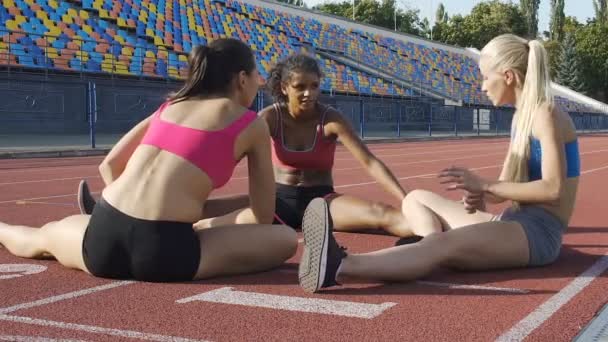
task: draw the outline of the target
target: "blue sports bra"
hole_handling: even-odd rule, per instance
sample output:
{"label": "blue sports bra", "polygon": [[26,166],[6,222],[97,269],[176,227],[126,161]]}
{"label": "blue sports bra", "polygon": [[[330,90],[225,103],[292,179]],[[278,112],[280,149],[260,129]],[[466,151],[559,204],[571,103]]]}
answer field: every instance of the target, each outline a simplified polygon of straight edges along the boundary
{"label": "blue sports bra", "polygon": [[[538,180],[542,178],[542,171],[541,167],[542,163],[542,158],[541,145],[538,139],[531,137],[530,140],[530,157],[528,162],[529,176],[530,181]],[[566,174],[567,178],[576,177],[580,176],[580,158],[578,140],[576,139],[565,144],[565,148],[567,168],[567,172]]]}

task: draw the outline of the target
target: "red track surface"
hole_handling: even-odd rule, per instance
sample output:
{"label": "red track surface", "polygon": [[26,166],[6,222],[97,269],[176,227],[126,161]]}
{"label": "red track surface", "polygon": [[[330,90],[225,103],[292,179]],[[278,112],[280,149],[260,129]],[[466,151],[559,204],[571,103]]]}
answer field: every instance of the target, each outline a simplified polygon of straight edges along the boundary
{"label": "red track surface", "polygon": [[[13,273],[0,273],[0,340],[29,336],[87,341],[146,340],[174,340],[178,338],[218,341],[352,340],[445,341],[492,341],[509,332],[512,340],[543,341],[570,341],[607,300],[608,215],[603,197],[608,168],[608,136],[581,137],[582,171],[577,206],[558,262],[545,268],[468,273],[439,270],[420,282],[401,284],[363,284],[337,288],[315,295],[306,294],[298,286],[296,269],[302,249],[280,269],[259,274],[179,284],[124,283],[95,278],[78,271],[65,269],[56,262],[16,258],[0,247],[0,272],[11,264],[41,265],[48,268],[42,272],[5,279]],[[87,178],[94,191],[100,191],[102,183],[95,170],[101,158],[0,160],[0,221],[35,226],[76,213],[75,192],[79,178]],[[502,139],[369,145],[371,149],[390,167],[408,189],[425,188],[457,198],[458,194],[444,192],[433,175],[442,168],[454,164],[477,168],[485,176],[496,177],[507,147],[507,141]],[[371,304],[396,303],[373,318],[364,318],[204,301],[176,302],[182,299],[228,287],[241,292],[283,296],[283,302],[290,298],[310,298]],[[344,148],[339,148],[334,177],[338,191],[396,204],[359,166]],[[369,251],[393,245],[396,238],[380,235],[338,233],[337,238],[353,252]],[[215,196],[246,192],[246,167],[242,165],[236,169],[233,180]],[[592,266],[590,275],[581,277]],[[113,283],[113,288],[98,288]],[[79,294],[74,292],[93,289]]]}

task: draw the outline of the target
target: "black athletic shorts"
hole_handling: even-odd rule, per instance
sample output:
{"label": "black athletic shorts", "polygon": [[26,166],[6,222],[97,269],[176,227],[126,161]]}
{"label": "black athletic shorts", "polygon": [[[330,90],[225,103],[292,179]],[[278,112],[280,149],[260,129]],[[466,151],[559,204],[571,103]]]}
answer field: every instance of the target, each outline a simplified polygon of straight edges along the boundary
{"label": "black athletic shorts", "polygon": [[333,186],[312,186],[308,187],[300,186],[293,186],[277,183],[276,186],[276,203],[274,224],[284,224],[295,229],[300,229],[305,209],[314,198],[320,197],[324,198],[335,193]]}
{"label": "black athletic shorts", "polygon": [[200,260],[200,245],[198,236],[193,229],[193,223],[146,220],[132,217],[121,212],[101,198],[95,207],[85,233],[82,249],[85,265],[92,274],[98,277],[120,279],[131,279],[154,282],[191,281],[196,274]]}

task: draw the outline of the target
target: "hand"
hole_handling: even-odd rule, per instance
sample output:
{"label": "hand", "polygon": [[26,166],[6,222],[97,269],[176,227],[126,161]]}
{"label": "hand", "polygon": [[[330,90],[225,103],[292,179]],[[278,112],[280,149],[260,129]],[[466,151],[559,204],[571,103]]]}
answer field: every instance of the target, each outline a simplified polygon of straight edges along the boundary
{"label": "hand", "polygon": [[486,191],[489,184],[488,182],[467,169],[452,166],[452,167],[442,170],[438,177],[443,179],[439,182],[442,184],[450,184],[447,189],[452,190],[460,189],[465,190],[471,193],[482,193]]}
{"label": "hand", "polygon": [[463,204],[468,213],[472,214],[478,210],[485,211],[486,209],[484,198],[484,193],[473,193],[466,191],[462,198]]}

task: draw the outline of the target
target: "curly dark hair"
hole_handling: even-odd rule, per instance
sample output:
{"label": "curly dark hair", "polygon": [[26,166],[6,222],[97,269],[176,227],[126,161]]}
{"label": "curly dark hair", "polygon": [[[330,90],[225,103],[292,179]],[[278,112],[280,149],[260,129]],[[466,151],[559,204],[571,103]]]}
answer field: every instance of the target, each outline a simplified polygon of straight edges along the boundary
{"label": "curly dark hair", "polygon": [[309,55],[303,53],[299,53],[290,56],[276,64],[271,70],[269,78],[267,82],[267,88],[274,99],[278,102],[287,102],[287,96],[283,94],[281,87],[282,83],[288,81],[291,74],[295,72],[312,73],[317,74],[321,79],[323,76],[322,72],[318,63],[314,58]]}

